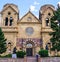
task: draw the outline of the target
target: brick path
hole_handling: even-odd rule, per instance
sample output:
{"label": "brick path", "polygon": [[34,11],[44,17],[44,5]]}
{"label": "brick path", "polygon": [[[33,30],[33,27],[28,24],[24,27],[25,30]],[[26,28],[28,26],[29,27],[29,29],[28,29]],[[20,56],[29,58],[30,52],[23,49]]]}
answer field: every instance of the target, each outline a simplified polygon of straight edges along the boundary
{"label": "brick path", "polygon": [[49,57],[51,58],[47,57],[49,58],[41,58],[41,62],[60,62],[60,57]]}
{"label": "brick path", "polygon": [[36,62],[36,57],[27,57],[27,62]]}
{"label": "brick path", "polygon": [[[27,57],[26,56],[26,61],[25,60],[25,59],[19,58],[15,59],[11,58],[0,58],[0,62],[32,62],[37,62],[36,59],[36,57]],[[40,61],[39,62],[60,62],[60,57],[49,57],[45,58],[39,58]]]}

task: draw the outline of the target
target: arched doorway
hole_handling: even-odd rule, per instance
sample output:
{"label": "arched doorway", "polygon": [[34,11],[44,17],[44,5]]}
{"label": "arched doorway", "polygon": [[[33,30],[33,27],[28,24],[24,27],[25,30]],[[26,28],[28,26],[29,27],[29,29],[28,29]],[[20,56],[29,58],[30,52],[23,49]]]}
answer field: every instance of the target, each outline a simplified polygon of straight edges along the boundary
{"label": "arched doorway", "polygon": [[26,44],[26,55],[29,56],[33,56],[33,44],[29,42],[29,43]]}

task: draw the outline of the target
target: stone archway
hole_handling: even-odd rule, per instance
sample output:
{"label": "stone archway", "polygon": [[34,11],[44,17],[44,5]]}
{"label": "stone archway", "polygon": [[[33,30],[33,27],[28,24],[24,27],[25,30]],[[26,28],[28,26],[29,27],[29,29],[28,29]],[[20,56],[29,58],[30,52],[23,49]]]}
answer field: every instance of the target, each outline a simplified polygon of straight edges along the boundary
{"label": "stone archway", "polygon": [[34,43],[31,41],[30,43],[29,40],[26,44],[26,52],[27,56],[33,56],[34,52]]}

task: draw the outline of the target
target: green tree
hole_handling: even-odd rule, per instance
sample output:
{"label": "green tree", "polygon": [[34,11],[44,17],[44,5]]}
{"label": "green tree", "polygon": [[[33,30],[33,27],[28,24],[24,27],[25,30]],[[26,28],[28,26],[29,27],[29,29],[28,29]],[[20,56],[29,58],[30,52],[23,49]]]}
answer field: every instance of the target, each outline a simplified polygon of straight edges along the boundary
{"label": "green tree", "polygon": [[50,40],[50,41],[52,44],[52,48],[51,49],[53,50],[60,51],[60,8],[57,9],[57,10],[53,12],[53,15],[51,19],[51,27],[53,31],[53,32],[50,33],[51,37],[52,36]]}
{"label": "green tree", "polygon": [[1,54],[5,52],[7,48],[6,47],[6,40],[4,36],[4,32],[3,34],[2,30],[0,26],[0,54]]}

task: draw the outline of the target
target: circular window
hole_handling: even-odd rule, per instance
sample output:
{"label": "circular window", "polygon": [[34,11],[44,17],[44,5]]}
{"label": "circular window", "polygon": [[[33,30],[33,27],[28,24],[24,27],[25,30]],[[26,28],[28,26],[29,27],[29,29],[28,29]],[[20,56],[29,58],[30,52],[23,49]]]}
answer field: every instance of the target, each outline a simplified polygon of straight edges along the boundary
{"label": "circular window", "polygon": [[8,15],[12,14],[10,13],[12,12],[8,12]]}
{"label": "circular window", "polygon": [[30,21],[33,19],[30,17],[28,17],[27,20]]}
{"label": "circular window", "polygon": [[49,17],[51,14],[52,13],[48,13]]}
{"label": "circular window", "polygon": [[27,27],[29,28],[26,28],[26,32],[28,35],[32,35],[34,31],[35,30],[31,27]]}

